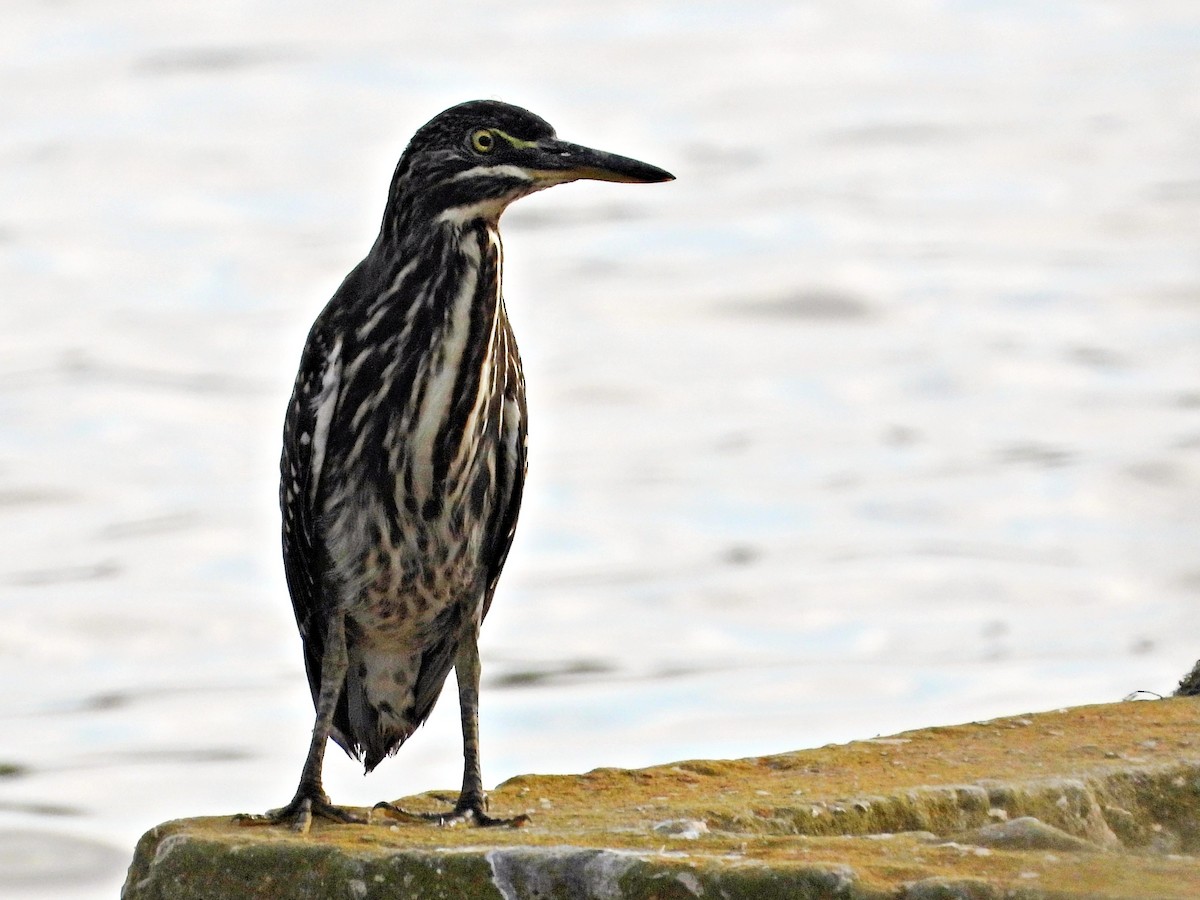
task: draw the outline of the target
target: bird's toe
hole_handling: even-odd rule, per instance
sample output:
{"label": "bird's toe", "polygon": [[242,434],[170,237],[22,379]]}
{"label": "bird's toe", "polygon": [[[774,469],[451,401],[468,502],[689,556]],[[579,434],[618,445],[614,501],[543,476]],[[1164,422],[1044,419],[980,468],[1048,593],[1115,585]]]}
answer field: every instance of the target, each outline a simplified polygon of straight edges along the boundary
{"label": "bird's toe", "polygon": [[438,825],[442,827],[474,826],[479,827],[504,827],[519,828],[529,823],[530,817],[524,814],[509,818],[490,817],[484,810],[485,804],[483,800],[476,802],[459,803],[449,812],[414,812],[406,810],[394,803],[385,801],[376,804],[371,813],[381,813],[389,822],[426,823]]}
{"label": "bird's toe", "polygon": [[285,825],[293,832],[304,834],[310,830],[314,817],[318,817],[342,824],[361,824],[368,821],[361,816],[347,809],[333,805],[324,795],[298,794],[290,803],[277,809],[270,810],[264,814],[234,816],[234,822],[245,826],[268,825]]}

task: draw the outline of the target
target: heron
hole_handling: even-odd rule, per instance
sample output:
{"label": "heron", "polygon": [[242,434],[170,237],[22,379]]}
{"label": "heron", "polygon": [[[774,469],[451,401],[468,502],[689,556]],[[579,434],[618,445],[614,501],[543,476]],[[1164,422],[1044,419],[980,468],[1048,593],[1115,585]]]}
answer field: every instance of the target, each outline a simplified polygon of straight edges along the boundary
{"label": "heron", "polygon": [[252,818],[307,832],[315,816],[338,822],[362,822],[362,815],[332,803],[321,782],[328,738],[370,771],[399,748],[429,716],[453,667],[457,683],[463,739],[463,779],[458,801],[436,821],[500,826],[517,820],[489,817],[481,770],[478,714],[481,666],[477,641],[515,534],[526,471],[527,416],[522,365],[501,292],[502,250],[498,219],[511,202],[541,189],[581,179],[635,183],[670,182],[672,174],[644,162],[560,140],[548,122],[521,107],[480,99],[446,109],[416,131],[394,170],[379,234],[369,252],[350,272],[310,328],[285,418],[280,489],[285,570],[315,711],[312,737],[294,796],[286,806]]}

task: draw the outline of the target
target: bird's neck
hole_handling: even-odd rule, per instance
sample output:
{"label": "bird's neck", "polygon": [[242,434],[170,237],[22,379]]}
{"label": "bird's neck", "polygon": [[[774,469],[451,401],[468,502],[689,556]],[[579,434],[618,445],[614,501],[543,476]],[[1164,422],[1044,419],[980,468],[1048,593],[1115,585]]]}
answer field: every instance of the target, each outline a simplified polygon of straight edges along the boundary
{"label": "bird's neck", "polygon": [[413,356],[416,383],[405,404],[405,415],[412,424],[408,448],[412,496],[424,510],[427,503],[438,510],[456,469],[472,456],[468,451],[494,388],[493,370],[503,312],[500,287],[502,251],[498,231],[486,221],[476,220],[464,227],[446,225],[439,230],[437,238],[426,243],[426,254],[418,265],[422,268],[433,266],[437,274],[422,280],[426,290],[407,311],[405,331],[411,339],[402,342]]}
{"label": "bird's neck", "polygon": [[419,243],[431,233],[448,228],[461,239],[470,237],[472,232],[482,228],[496,233],[501,214],[519,194],[512,192],[482,199],[471,199],[465,196],[457,196],[452,188],[456,182],[450,180],[438,183],[436,191],[422,185],[418,190],[412,187],[412,174],[406,177],[398,176],[393,182],[385,209],[379,240],[385,245],[403,252],[405,244],[415,241]]}

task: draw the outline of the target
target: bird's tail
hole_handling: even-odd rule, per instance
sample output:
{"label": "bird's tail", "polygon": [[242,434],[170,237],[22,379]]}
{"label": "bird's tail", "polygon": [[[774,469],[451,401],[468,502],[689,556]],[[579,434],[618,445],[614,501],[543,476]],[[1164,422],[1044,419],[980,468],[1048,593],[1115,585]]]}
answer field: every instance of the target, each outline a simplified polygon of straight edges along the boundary
{"label": "bird's tail", "polygon": [[373,653],[368,649],[350,651],[349,665],[343,695],[345,714],[344,722],[335,720],[334,739],[351,757],[362,761],[367,772],[372,771],[384,758],[395,753],[421,722],[413,716],[413,692],[416,673],[399,664],[394,656]]}

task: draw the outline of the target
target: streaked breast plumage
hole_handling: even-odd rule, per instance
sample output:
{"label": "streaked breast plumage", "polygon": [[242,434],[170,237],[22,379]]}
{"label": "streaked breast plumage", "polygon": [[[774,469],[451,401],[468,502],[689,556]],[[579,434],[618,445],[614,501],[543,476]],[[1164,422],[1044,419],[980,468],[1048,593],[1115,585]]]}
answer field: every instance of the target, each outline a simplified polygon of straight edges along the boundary
{"label": "streaked breast plumage", "polygon": [[[305,455],[310,482],[305,488],[329,565],[325,579],[345,611],[350,666],[332,737],[371,768],[400,745],[428,715],[452,664],[458,635],[482,619],[491,566],[486,558],[499,540],[510,541],[513,524],[499,522],[524,474],[524,398],[520,362],[494,274],[502,263],[500,238],[493,224],[477,219],[468,225],[448,220],[447,251],[441,270],[450,276],[418,284],[416,266],[403,267],[369,310],[332,303],[315,324],[309,341],[319,355],[297,383],[293,414],[312,423],[285,452],[285,457]],[[285,557],[294,526],[285,521]]]}

